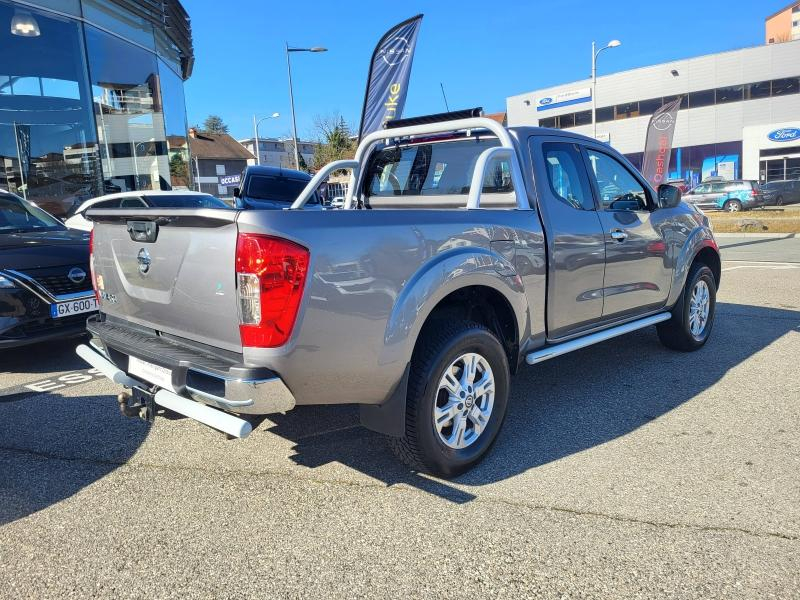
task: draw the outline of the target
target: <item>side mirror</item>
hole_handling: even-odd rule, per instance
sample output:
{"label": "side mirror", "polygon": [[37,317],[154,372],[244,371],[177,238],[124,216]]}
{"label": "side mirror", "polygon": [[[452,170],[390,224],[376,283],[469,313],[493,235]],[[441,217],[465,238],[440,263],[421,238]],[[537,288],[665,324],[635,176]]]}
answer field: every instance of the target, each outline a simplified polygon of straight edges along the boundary
{"label": "side mirror", "polygon": [[674,186],[666,184],[661,184],[658,189],[658,208],[673,208],[678,206],[681,201],[681,193],[680,189]]}
{"label": "side mirror", "polygon": [[233,196],[236,198],[240,197],[240,188],[238,187],[234,187],[233,190]]}

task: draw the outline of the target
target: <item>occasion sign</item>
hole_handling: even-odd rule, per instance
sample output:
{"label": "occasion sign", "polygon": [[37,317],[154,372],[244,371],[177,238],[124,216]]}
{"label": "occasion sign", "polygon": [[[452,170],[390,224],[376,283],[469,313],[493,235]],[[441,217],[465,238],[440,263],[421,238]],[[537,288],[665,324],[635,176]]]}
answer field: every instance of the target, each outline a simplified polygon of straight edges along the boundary
{"label": "occasion sign", "polygon": [[790,127],[773,130],[767,135],[768,139],[775,142],[786,142],[800,140],[800,128]]}

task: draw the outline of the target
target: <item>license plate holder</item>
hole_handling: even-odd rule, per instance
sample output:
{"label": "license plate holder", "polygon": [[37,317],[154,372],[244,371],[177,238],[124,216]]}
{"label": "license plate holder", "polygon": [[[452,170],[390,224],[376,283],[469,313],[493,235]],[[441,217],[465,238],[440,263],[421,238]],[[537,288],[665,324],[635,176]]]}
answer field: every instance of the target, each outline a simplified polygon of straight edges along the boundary
{"label": "license plate holder", "polygon": [[96,311],[98,310],[96,297],[92,296],[91,297],[81,298],[73,300],[58,302],[50,305],[50,314],[53,319],[66,317]]}
{"label": "license plate holder", "polygon": [[174,391],[172,383],[172,370],[168,368],[145,361],[134,356],[129,356],[128,372],[132,375],[140,377],[150,383],[168,390]]}

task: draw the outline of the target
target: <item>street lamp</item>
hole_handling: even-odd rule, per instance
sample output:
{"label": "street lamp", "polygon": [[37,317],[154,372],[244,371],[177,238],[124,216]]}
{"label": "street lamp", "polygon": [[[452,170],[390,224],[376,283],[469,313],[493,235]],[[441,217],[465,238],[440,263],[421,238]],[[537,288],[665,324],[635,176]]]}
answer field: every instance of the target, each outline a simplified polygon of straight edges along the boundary
{"label": "street lamp", "polygon": [[257,119],[256,115],[253,115],[254,128],[255,138],[255,146],[256,164],[260,166],[260,155],[259,140],[258,127],[261,122],[267,119],[277,118],[281,115],[277,112],[274,112],[272,115],[260,118],[262,119]]}
{"label": "street lamp", "polygon": [[602,48],[595,50],[596,45],[594,41],[592,43],[592,67],[591,71],[592,87],[592,112],[593,136],[596,140],[597,136],[596,111],[596,65],[597,57],[603,50],[620,46],[621,42],[615,39],[610,41],[607,45]]}
{"label": "street lamp", "polygon": [[286,46],[286,53],[288,77],[291,111],[292,117],[293,137],[295,164],[295,168],[299,171],[299,156],[295,112],[291,74],[290,53],[293,52],[326,52],[327,48],[321,47],[299,48],[289,47],[287,41]]}

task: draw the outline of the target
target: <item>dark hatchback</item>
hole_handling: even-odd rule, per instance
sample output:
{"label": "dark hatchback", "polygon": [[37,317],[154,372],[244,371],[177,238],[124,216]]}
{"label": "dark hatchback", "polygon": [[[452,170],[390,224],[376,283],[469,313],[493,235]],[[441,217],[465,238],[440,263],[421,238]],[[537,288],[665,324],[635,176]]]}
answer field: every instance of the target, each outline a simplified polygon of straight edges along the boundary
{"label": "dark hatchback", "polygon": [[[270,166],[250,166],[246,168],[242,176],[241,187],[233,188],[237,208],[263,210],[279,210],[289,208],[312,178],[309,174],[300,171]],[[308,210],[318,210],[323,208],[319,196],[316,191],[303,209]]]}
{"label": "dark hatchback", "polygon": [[69,230],[59,221],[34,205],[10,193],[0,190],[0,349],[79,335],[85,332],[85,324],[88,314],[96,310],[97,306],[92,286],[89,263],[89,233]]}

